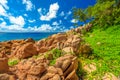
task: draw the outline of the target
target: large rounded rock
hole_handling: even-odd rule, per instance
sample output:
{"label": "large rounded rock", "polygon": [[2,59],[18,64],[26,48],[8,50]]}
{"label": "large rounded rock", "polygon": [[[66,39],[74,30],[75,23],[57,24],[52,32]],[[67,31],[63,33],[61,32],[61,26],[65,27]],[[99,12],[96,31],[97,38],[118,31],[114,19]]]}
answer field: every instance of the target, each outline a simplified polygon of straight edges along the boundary
{"label": "large rounded rock", "polygon": [[2,73],[7,72],[9,68],[8,65],[8,59],[6,58],[0,58],[0,73]]}
{"label": "large rounded rock", "polygon": [[14,69],[10,69],[12,73],[16,75],[17,79],[24,80],[39,80],[44,73],[47,72],[47,67],[48,61],[45,59],[37,58],[39,59],[30,58],[29,59],[25,59],[20,62],[16,65],[12,67]]}
{"label": "large rounded rock", "polygon": [[35,41],[31,38],[29,38],[24,41],[26,42],[30,42],[35,43]]}
{"label": "large rounded rock", "polygon": [[16,56],[14,57],[21,58],[27,58],[37,54],[37,51],[36,46],[35,48],[33,43],[27,43],[25,44],[15,51],[15,54],[12,54]]}
{"label": "large rounded rock", "polygon": [[84,57],[88,57],[91,53],[92,55],[92,48],[87,44],[83,44],[85,45],[81,45],[80,48],[79,48],[77,53],[79,53],[78,56],[80,54],[84,56]]}
{"label": "large rounded rock", "polygon": [[36,65],[36,64],[30,66],[32,67],[28,70],[28,74],[35,75],[39,75],[46,71],[46,69],[45,65],[41,63],[41,64]]}

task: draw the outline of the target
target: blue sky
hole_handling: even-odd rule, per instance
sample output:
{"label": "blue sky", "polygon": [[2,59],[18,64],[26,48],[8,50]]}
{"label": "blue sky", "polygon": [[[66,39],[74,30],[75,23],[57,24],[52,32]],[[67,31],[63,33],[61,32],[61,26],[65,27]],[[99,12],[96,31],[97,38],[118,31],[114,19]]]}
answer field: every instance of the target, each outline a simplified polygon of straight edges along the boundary
{"label": "blue sky", "polygon": [[84,9],[91,5],[91,6],[95,4],[96,0],[62,0],[0,0],[0,32],[48,32],[61,31],[65,31],[70,29],[74,27],[73,25],[75,22],[75,21],[72,17],[72,9],[73,7],[80,8]]}

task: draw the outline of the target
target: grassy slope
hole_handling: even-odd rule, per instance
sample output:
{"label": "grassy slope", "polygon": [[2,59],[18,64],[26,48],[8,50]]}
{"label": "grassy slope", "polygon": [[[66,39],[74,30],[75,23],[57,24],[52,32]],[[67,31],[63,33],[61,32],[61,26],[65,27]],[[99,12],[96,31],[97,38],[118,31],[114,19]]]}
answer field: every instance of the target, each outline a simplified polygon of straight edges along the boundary
{"label": "grassy slope", "polygon": [[86,63],[83,65],[90,63],[96,63],[97,70],[93,72],[88,75],[85,76],[90,80],[92,80],[94,78],[99,77],[97,76],[102,77],[106,72],[110,72],[117,76],[119,76],[120,74],[120,25],[116,26],[113,26],[106,29],[105,30],[95,29],[90,33],[87,33],[85,37],[84,38],[87,43],[89,43],[94,50],[93,55],[92,53],[92,57],[95,57],[91,59],[83,58],[84,63]]}

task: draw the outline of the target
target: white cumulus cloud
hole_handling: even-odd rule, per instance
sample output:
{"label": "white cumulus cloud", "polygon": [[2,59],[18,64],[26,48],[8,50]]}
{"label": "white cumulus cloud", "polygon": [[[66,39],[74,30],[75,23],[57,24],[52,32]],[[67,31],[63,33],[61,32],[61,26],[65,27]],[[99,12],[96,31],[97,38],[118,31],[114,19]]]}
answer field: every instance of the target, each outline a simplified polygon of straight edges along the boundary
{"label": "white cumulus cloud", "polygon": [[31,1],[29,0],[23,0],[23,4],[27,5],[26,6],[26,10],[28,11],[31,11],[33,7],[33,5]]}
{"label": "white cumulus cloud", "polygon": [[0,5],[0,15],[3,16],[7,16],[6,11],[3,7],[4,6]]}
{"label": "white cumulus cloud", "polygon": [[73,19],[72,18],[71,23],[77,23],[78,21],[79,20]]}
{"label": "white cumulus cloud", "polygon": [[37,10],[40,14],[42,10],[42,8],[39,8],[39,9]]}
{"label": "white cumulus cloud", "polygon": [[20,31],[25,31],[25,29],[24,28],[20,26],[15,24],[11,25],[7,25],[6,22],[2,22],[0,25],[0,31],[13,32],[17,31],[22,32]]}
{"label": "white cumulus cloud", "polygon": [[53,28],[48,24],[43,24],[39,27],[35,26],[33,27],[28,27],[27,30],[29,31],[36,32],[34,31],[39,32],[49,32],[53,30]]}
{"label": "white cumulus cloud", "polygon": [[60,24],[56,21],[51,24],[55,26],[59,25]]}
{"label": "white cumulus cloud", "polygon": [[48,24],[42,24],[44,25],[40,25],[42,26],[38,28],[38,30],[43,31],[51,31],[52,29],[52,27]]}
{"label": "white cumulus cloud", "polygon": [[0,18],[0,21],[1,19],[2,23],[0,23],[0,30],[3,31],[22,31],[26,30],[23,28],[25,24],[25,21],[23,17],[21,16],[15,17],[10,14],[12,13],[7,13],[7,11],[9,8],[7,4],[8,2],[8,0],[0,0],[0,16],[3,16],[7,18],[5,19],[8,19],[11,24],[7,24],[4,19],[5,18]]}
{"label": "white cumulus cloud", "polygon": [[6,10],[10,8],[7,6],[8,1],[7,3],[7,0],[0,0],[0,15],[3,16],[7,16],[7,14]]}
{"label": "white cumulus cloud", "polygon": [[8,1],[6,0],[0,0],[0,5],[2,5],[5,9],[9,9],[9,7],[7,5]]}
{"label": "white cumulus cloud", "polygon": [[6,26],[9,31],[23,31],[26,30],[22,27],[18,25],[13,24],[13,25]]}
{"label": "white cumulus cloud", "polygon": [[2,22],[1,24],[0,22],[0,28],[4,28],[5,25],[6,27],[6,22]]}
{"label": "white cumulus cloud", "polygon": [[0,21],[4,21],[4,19],[2,18],[0,18]]}
{"label": "white cumulus cloud", "polygon": [[23,17],[21,16],[16,17],[10,16],[9,19],[12,24],[18,25],[22,27],[24,26],[25,22]]}
{"label": "white cumulus cloud", "polygon": [[49,11],[46,15],[42,15],[41,13],[40,20],[42,20],[49,21],[54,18],[56,18],[57,13],[59,9],[59,7],[58,3],[53,3],[55,4],[51,4],[49,10]]}

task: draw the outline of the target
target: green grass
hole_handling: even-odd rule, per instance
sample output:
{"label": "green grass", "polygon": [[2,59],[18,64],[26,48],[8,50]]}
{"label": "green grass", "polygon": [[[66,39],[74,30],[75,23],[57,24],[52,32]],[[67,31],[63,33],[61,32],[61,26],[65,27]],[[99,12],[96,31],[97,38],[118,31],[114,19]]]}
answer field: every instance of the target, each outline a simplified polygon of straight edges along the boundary
{"label": "green grass", "polygon": [[46,59],[50,60],[50,64],[48,65],[54,65],[56,61],[56,59],[62,56],[63,55],[62,52],[63,54],[62,50],[60,50],[56,48],[53,49],[45,53],[45,55],[44,55]]}
{"label": "green grass", "polygon": [[8,64],[9,66],[13,66],[17,64],[19,64],[17,63],[21,60],[15,58],[13,59],[9,59]]}
{"label": "green grass", "polygon": [[88,79],[91,80],[93,80],[91,79],[97,76],[98,77],[99,75],[99,77],[103,76],[106,72],[110,72],[117,76],[120,76],[120,25],[116,26],[111,26],[108,28],[104,30],[98,29],[94,29],[92,32],[88,33],[83,37],[87,43],[89,43],[94,51],[93,52],[92,57],[94,58],[90,59],[84,58],[83,59],[86,64],[89,63],[96,63],[97,68],[98,69],[90,74],[88,75],[92,76]]}

